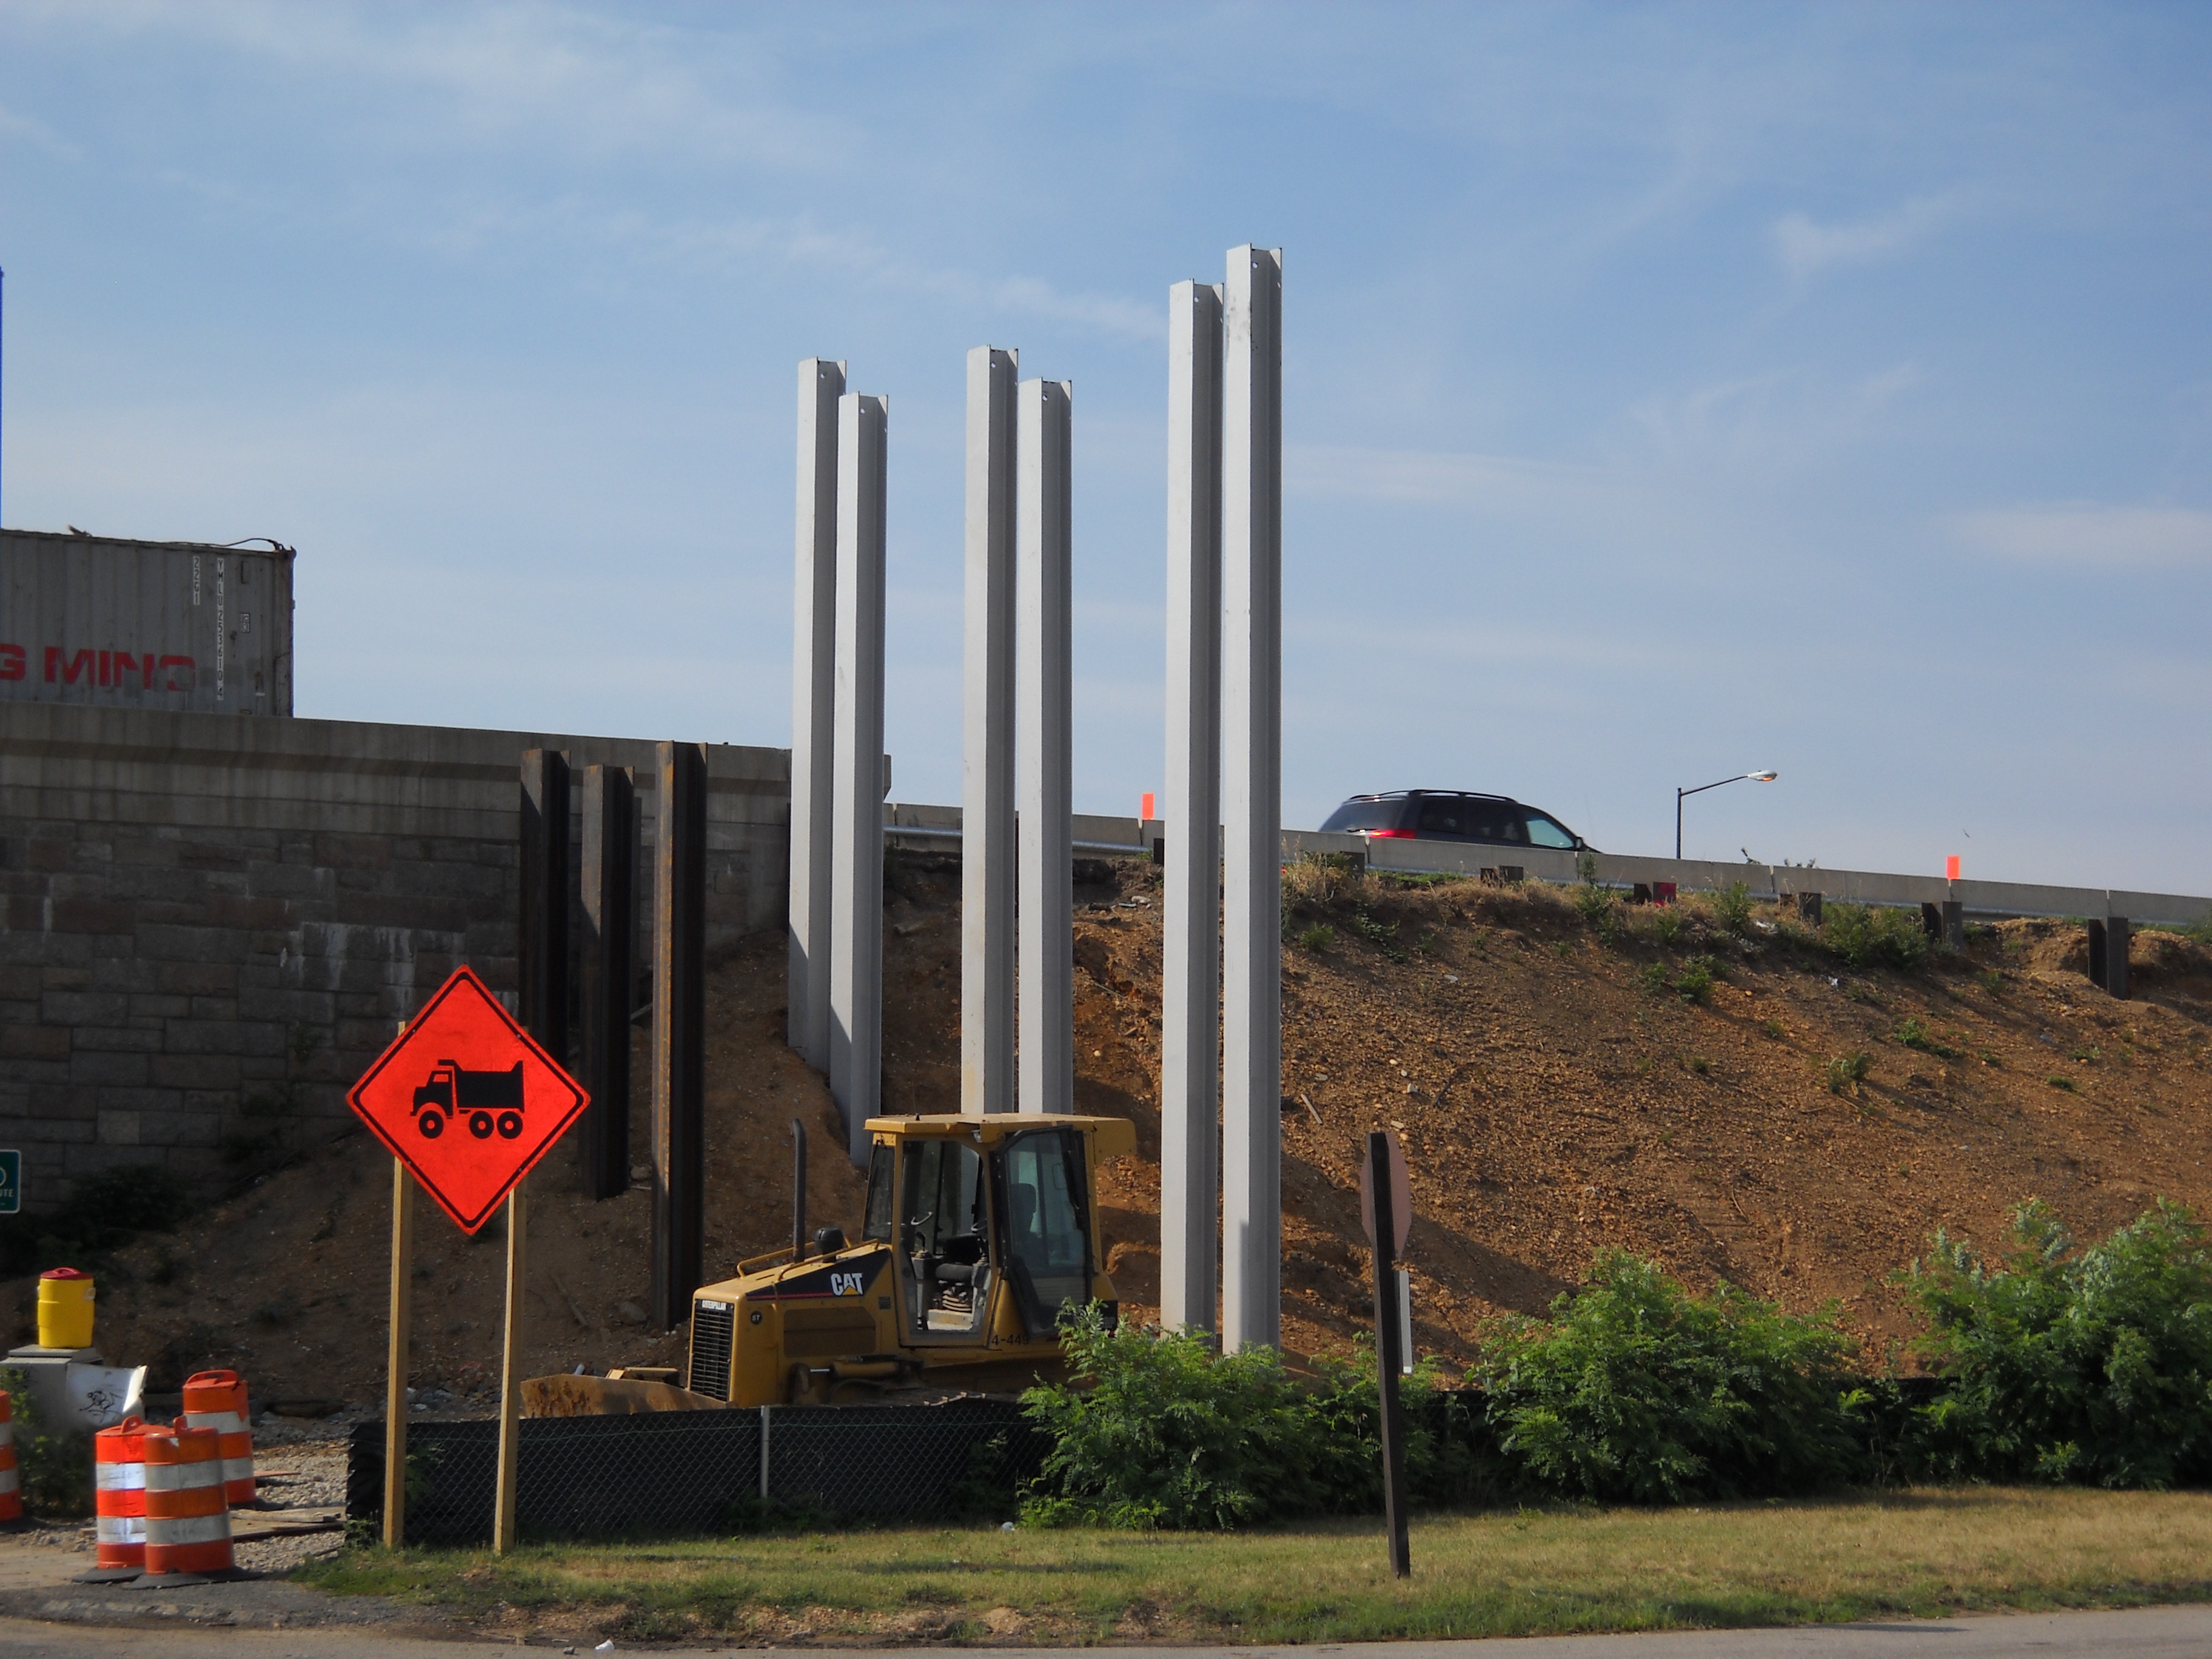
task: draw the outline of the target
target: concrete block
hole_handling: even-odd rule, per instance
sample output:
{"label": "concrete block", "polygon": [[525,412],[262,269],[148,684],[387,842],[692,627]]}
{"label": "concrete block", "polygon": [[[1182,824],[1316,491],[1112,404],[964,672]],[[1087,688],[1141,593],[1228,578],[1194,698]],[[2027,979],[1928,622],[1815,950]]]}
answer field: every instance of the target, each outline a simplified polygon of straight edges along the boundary
{"label": "concrete block", "polygon": [[147,1080],[154,1086],[182,1090],[235,1090],[242,1076],[239,1057],[234,1055],[161,1054],[149,1057]]}
{"label": "concrete block", "polygon": [[228,928],[141,924],[137,931],[137,951],[141,956],[155,960],[185,963],[235,964],[246,960],[248,939],[244,933]]}
{"label": "concrete block", "polygon": [[187,1018],[193,1020],[233,1022],[240,1018],[237,999],[216,997],[190,998]]}
{"label": "concrete block", "polygon": [[13,1061],[33,1060],[67,1060],[72,1051],[72,1031],[65,1025],[26,1025],[11,1022],[0,1027],[0,1058]]}
{"label": "concrete block", "polygon": [[314,865],[335,870],[382,871],[391,869],[394,860],[393,842],[390,837],[322,832],[313,836],[308,850]]}
{"label": "concrete block", "polygon": [[161,992],[180,995],[215,995],[232,994],[239,986],[241,969],[237,965],[191,961],[173,961],[157,963],[156,984]]}
{"label": "concrete block", "polygon": [[71,1054],[70,1075],[72,1084],[135,1087],[146,1085],[149,1075],[148,1057],[143,1052],[112,1052],[79,1047]]}
{"label": "concrete block", "polygon": [[94,989],[94,969],[89,967],[50,966],[43,970],[41,975],[43,988],[48,991],[85,991]]}
{"label": "concrete block", "polygon": [[137,1146],[139,1143],[142,1114],[135,1110],[101,1110],[97,1118],[97,1139],[100,1144],[113,1146]]}
{"label": "concrete block", "polygon": [[162,1022],[134,1022],[115,1026],[88,1025],[73,1028],[75,1048],[109,1052],[147,1053],[157,1051],[162,1043]]}
{"label": "concrete block", "polygon": [[164,1052],[174,1054],[226,1054],[270,1056],[283,1052],[283,1034],[274,1027],[241,1024],[234,1020],[170,1020],[164,1036]]}
{"label": "concrete block", "polygon": [[49,990],[41,996],[41,1017],[47,1024],[73,1027],[124,1024],[130,1012],[127,996],[118,993],[60,991]]}
{"label": "concrete block", "polygon": [[130,934],[135,924],[131,905],[118,901],[81,898],[56,898],[51,904],[48,919],[51,931],[118,936]]}

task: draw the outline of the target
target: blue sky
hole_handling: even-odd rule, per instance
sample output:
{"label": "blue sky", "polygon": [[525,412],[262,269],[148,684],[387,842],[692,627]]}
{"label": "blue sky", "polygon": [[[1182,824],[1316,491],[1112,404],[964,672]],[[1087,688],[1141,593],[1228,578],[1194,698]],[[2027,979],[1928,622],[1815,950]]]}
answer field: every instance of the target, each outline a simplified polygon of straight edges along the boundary
{"label": "blue sky", "polygon": [[1078,810],[1130,813],[1162,764],[1165,290],[1249,240],[1285,249],[1285,821],[1310,825],[1352,790],[1420,785],[1501,790],[1541,804],[1610,850],[1667,851],[1675,787],[1760,766],[1783,774],[1691,803],[1687,851],[1934,872],[1955,851],[1971,875],[2212,892],[2212,12],[2193,6],[468,7],[11,4],[0,7],[0,261],[7,270],[4,516],[10,526],[297,544],[301,714],[787,744],[794,362],[818,352],[891,401],[890,729],[900,799],[957,800],[963,358],[987,341],[1075,386]]}

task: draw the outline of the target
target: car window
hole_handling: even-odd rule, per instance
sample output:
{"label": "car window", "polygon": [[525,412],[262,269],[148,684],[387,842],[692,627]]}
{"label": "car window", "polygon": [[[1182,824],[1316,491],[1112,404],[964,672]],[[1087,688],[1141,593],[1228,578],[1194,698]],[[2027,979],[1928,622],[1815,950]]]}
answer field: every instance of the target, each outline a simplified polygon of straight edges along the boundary
{"label": "car window", "polygon": [[1352,799],[1346,802],[1333,812],[1321,827],[1323,831],[1346,832],[1396,827],[1405,807],[1403,799],[1375,800]]}
{"label": "car window", "polygon": [[1474,816],[1469,809],[1476,804],[1449,797],[1428,797],[1421,800],[1417,827],[1422,834],[1464,836],[1474,833],[1470,827]]}
{"label": "car window", "polygon": [[1526,814],[1527,834],[1529,844],[1538,847],[1572,850],[1577,843],[1573,835],[1547,816],[1539,812],[1530,811]]}

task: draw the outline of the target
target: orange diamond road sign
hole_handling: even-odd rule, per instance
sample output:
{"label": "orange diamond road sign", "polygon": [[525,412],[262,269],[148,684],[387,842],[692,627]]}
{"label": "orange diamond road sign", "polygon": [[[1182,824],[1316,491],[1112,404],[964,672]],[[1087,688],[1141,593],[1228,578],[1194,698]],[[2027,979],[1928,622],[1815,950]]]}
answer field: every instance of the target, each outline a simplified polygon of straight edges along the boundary
{"label": "orange diamond road sign", "polygon": [[466,966],[458,969],[348,1094],[352,1109],[465,1232],[475,1233],[588,1104],[587,1096],[510,1015],[479,978]]}

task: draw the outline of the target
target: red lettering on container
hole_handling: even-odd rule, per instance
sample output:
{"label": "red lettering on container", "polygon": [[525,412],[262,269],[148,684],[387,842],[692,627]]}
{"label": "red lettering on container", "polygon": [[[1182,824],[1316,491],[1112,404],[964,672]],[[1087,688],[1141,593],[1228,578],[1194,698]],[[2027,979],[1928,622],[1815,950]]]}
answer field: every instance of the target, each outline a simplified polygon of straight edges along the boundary
{"label": "red lettering on container", "polygon": [[[193,657],[182,655],[162,655],[160,659],[160,666],[164,672],[180,667],[191,675],[196,684],[196,664]],[[175,672],[168,672],[163,690],[173,691],[187,691],[193,689],[193,685],[179,685]],[[149,667],[149,684],[152,671]],[[150,653],[147,660],[150,663],[152,659]]]}
{"label": "red lettering on container", "polygon": [[[132,652],[115,651],[103,655],[112,655],[112,679],[106,682],[119,689],[125,685],[126,677],[137,671],[139,665],[137,658]],[[150,658],[147,665],[151,668]]]}
{"label": "red lettering on container", "polygon": [[25,678],[27,670],[27,653],[23,647],[14,644],[0,643],[0,681],[21,680]]}
{"label": "red lettering on container", "polygon": [[95,654],[91,649],[80,649],[66,665],[62,660],[64,653],[61,648],[49,646],[45,649],[45,678],[48,684],[55,683],[58,672],[62,683],[71,684],[95,672]]}

